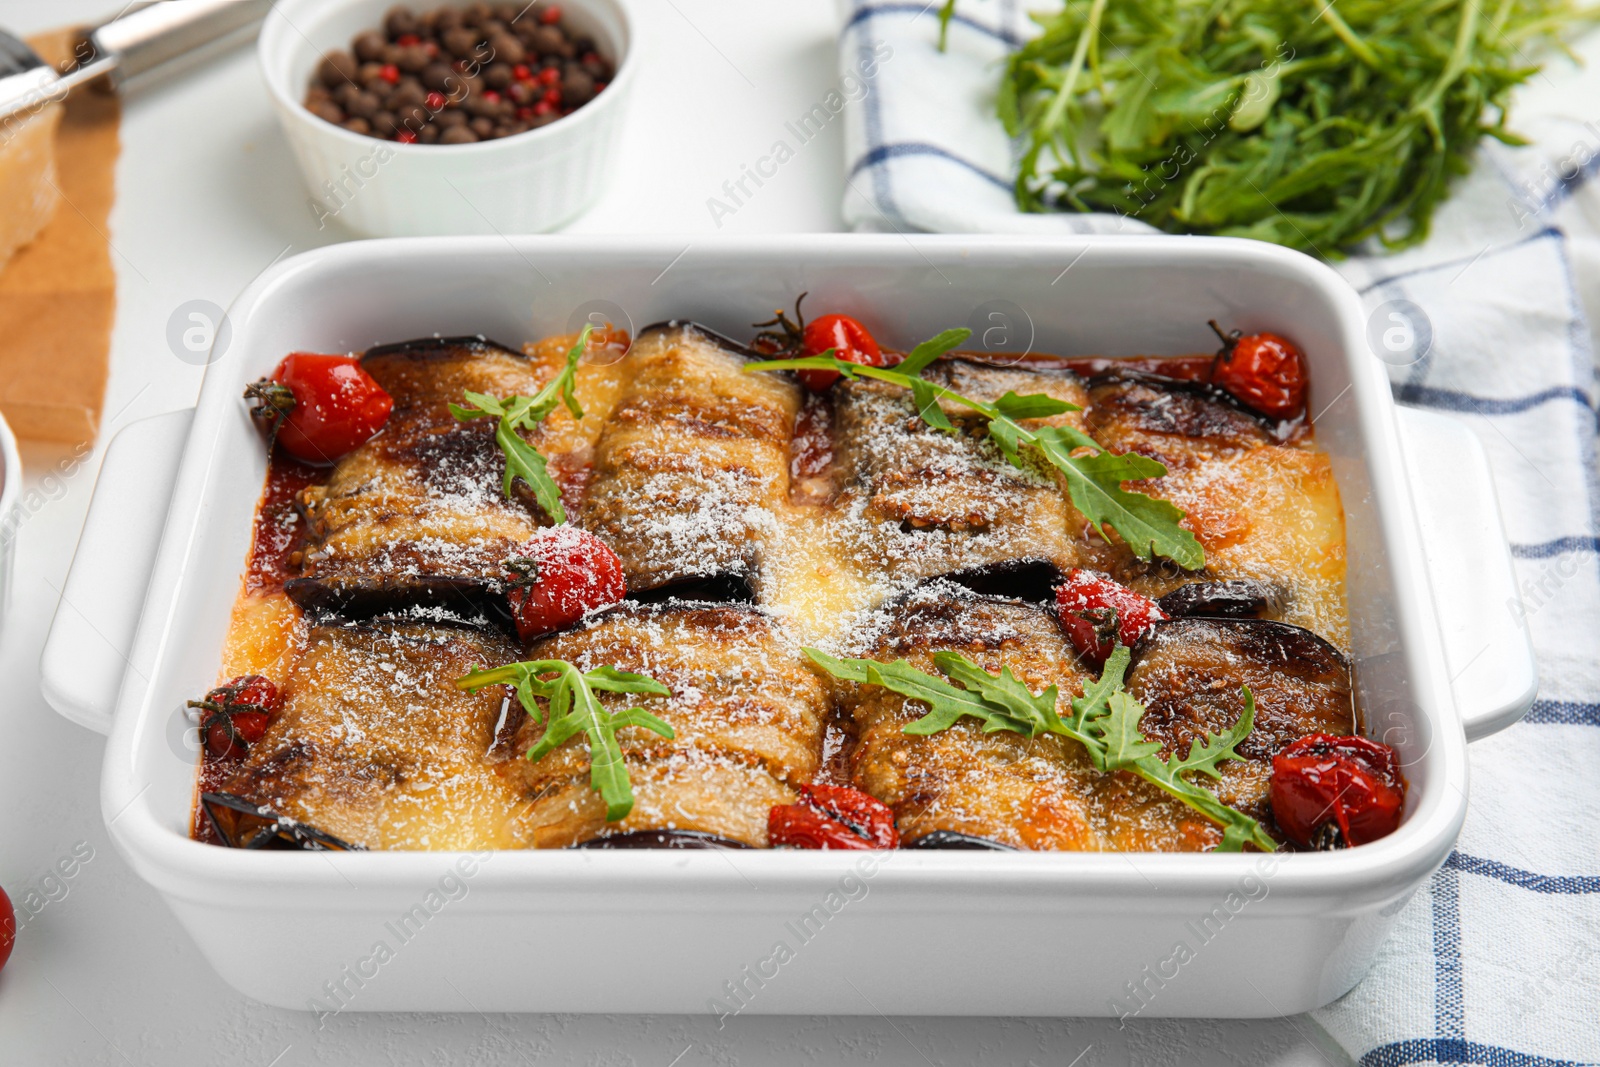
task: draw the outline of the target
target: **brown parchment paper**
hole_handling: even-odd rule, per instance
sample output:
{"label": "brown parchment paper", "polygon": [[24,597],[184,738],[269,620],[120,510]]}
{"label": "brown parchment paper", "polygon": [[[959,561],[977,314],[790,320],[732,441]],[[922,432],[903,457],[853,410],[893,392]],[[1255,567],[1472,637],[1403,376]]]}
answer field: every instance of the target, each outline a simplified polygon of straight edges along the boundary
{"label": "brown parchment paper", "polygon": [[[108,237],[108,217],[114,198],[114,170],[119,151],[120,104],[114,95],[80,89],[66,101],[56,147],[60,200],[54,217],[34,242],[20,250],[0,274],[0,409],[19,438],[77,443],[92,441],[99,424],[106,383],[116,283]],[[29,42],[46,62],[57,63],[70,54],[68,30],[35,37]]]}

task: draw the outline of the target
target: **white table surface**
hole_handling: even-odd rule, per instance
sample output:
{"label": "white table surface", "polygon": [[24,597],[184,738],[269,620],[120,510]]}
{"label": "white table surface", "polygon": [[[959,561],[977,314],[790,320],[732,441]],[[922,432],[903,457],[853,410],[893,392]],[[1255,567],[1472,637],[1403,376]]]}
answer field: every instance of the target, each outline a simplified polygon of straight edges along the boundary
{"label": "white table surface", "polygon": [[[31,512],[19,532],[15,585],[0,636],[0,882],[15,899],[42,881],[58,859],[86,845],[94,855],[25,928],[0,981],[0,1062],[9,1067],[76,1064],[238,1065],[566,1063],[650,1067],[869,1061],[889,1067],[979,1064],[1056,1065],[1238,1063],[1288,1065],[1348,1064],[1343,1052],[1307,1017],[1260,1022],[1055,1020],[741,1016],[719,1033],[711,1017],[342,1014],[319,1030],[314,1016],[262,1006],[224,986],[159,899],[118,857],[102,823],[97,794],[104,739],[55,715],[39,694],[37,661],[92,491],[103,442],[128,422],[193,404],[201,371],[171,354],[165,339],[167,317],[182,303],[200,297],[224,306],[273,259],[344,238],[331,229],[319,233],[248,49],[172,83],[141,92],[126,105],[111,231],[119,289],[105,421],[95,453],[58,482],[41,478],[72,450],[48,445],[24,448]],[[591,232],[716,233],[705,201],[833,86],[836,16],[830,0],[636,0],[646,49],[617,178],[598,206],[571,228]],[[842,143],[836,122],[723,226],[722,233],[839,230]],[[0,0],[0,25],[23,34],[113,10],[111,0]]]}

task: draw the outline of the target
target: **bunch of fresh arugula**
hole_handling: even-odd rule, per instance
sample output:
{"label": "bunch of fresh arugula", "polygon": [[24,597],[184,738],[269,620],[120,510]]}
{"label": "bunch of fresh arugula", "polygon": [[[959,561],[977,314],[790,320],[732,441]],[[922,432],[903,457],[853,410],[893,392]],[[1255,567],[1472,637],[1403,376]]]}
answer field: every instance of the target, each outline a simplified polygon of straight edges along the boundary
{"label": "bunch of fresh arugula", "polygon": [[562,403],[575,419],[582,419],[583,412],[574,395],[576,370],[594,327],[588,324],[566,356],[566,362],[560,373],[531,397],[518,395],[502,398],[464,390],[465,405],[449,404],[450,413],[458,420],[467,421],[482,418],[498,418],[495,439],[505,458],[503,489],[508,499],[512,494],[514,481],[520,477],[533,492],[537,503],[556,524],[565,523],[566,516],[560,497],[560,489],[548,472],[546,458],[518,434],[520,430],[532,431]]}
{"label": "bunch of fresh arugula", "polygon": [[[1010,56],[1001,79],[996,108],[1007,131],[1025,145],[1014,184],[1017,203],[1025,212],[1063,209],[1133,216],[1169,232],[1249,236],[1334,258],[1369,237],[1395,249],[1422,242],[1453,177],[1466,173],[1481,137],[1524,144],[1506,125],[1509,92],[1541,70],[1533,58],[1600,17],[1600,9],[1562,0],[1354,0],[1306,5],[1267,0],[1066,0],[1059,13],[1035,15],[1042,32]],[[941,13],[941,40],[956,1],[948,0]]]}
{"label": "bunch of fresh arugula", "polygon": [[1023,427],[1019,422],[1079,410],[1078,406],[1043,394],[1018,395],[1010,390],[992,404],[971,399],[921,377],[923,371],[942,355],[955,349],[972,334],[970,329],[949,329],[916,346],[906,359],[893,368],[865,366],[836,358],[831,350],[815,356],[748,363],[745,371],[831,369],[848,378],[866,377],[909,389],[921,418],[932,428],[952,432],[956,429],[939,404],[943,398],[984,416],[990,437],[1015,467],[1030,469],[1019,448],[1025,444],[1064,476],[1073,505],[1103,534],[1110,525],[1137,556],[1148,561],[1154,554],[1168,558],[1189,570],[1204,567],[1204,550],[1191,532],[1178,525],[1185,513],[1168,502],[1122,488],[1122,482],[1161,477],[1167,470],[1159,461],[1134,453],[1112,455],[1085,433],[1070,426]]}
{"label": "bunch of fresh arugula", "polygon": [[[512,684],[527,715],[546,726],[541,738],[525,755],[535,763],[580,732],[588,736],[591,788],[599,792],[606,805],[608,823],[627,817],[634,804],[631,782],[615,733],[620,727],[639,726],[670,740],[676,735],[671,726],[637,706],[611,713],[599,702],[596,691],[670,696],[669,688],[645,675],[621,671],[608,665],[585,672],[567,661],[538,659],[470,673],[455,682],[459,689],[474,692],[489,685]],[[541,699],[548,703],[548,723],[540,703]]]}
{"label": "bunch of fresh arugula", "polygon": [[1247,843],[1269,852],[1278,846],[1255,819],[1223,803],[1213,792],[1186,777],[1195,773],[1219,780],[1221,762],[1242,759],[1236,748],[1253,729],[1254,699],[1248,687],[1242,687],[1243,709],[1237,723],[1220,733],[1193,740],[1188,755],[1159,759],[1160,743],[1146,739],[1138,727],[1146,708],[1123,687],[1130,656],[1128,649],[1118,643],[1097,681],[1086,686],[1083,696],[1070,701],[1070,714],[1063,718],[1058,712],[1059,690],[1054,684],[1036,696],[1005,666],[996,677],[955,651],[936,652],[934,664],[949,681],[929,675],[903,662],[880,662],[868,659],[837,659],[810,647],[805,654],[833,676],[857,683],[877,685],[930,706],[927,714],[902,728],[907,735],[929,736],[950,728],[966,716],[982,721],[984,732],[1010,731],[1031,738],[1050,732],[1081,743],[1094,767],[1101,772],[1131,771],[1224,828],[1218,851],[1239,851]]}

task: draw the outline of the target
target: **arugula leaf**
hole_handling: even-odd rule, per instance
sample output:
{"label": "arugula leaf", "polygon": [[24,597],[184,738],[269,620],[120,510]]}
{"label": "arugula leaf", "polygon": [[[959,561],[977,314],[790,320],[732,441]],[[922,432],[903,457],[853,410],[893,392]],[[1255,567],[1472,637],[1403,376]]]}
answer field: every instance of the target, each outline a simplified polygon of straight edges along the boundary
{"label": "arugula leaf", "polygon": [[1142,704],[1120,687],[1108,699],[1109,713],[1096,721],[1093,727],[1105,747],[1105,759],[1108,770],[1134,770],[1141,761],[1158,752],[1162,747],[1160,743],[1146,740],[1139,729],[1139,721],[1145,710]]}
{"label": "arugula leaf", "polygon": [[[1041,30],[1007,58],[996,98],[997,117],[1022,150],[1013,192],[1020,211],[1093,211],[1137,218],[1168,232],[1233,235],[1266,240],[1336,259],[1369,237],[1395,249],[1420,243],[1455,177],[1467,172],[1485,135],[1511,143],[1507,111],[1513,89],[1540,71],[1539,58],[1597,21],[1597,8],[1570,0],[1405,0],[1315,5],[1317,13],[1277,0],[1194,3],[1183,0],[1065,0],[1035,15]],[[1511,210],[1526,219],[1536,210],[1517,201]],[[947,0],[940,20],[947,23],[955,0]]]}
{"label": "arugula leaf", "polygon": [[908,356],[894,370],[909,377],[917,377],[930,365],[943,355],[954,349],[971,336],[971,330],[966,328],[950,328],[916,345]]}
{"label": "arugula leaf", "polygon": [[1139,558],[1149,560],[1153,554],[1163,556],[1192,571],[1204,568],[1204,551],[1193,533],[1179,525],[1185,513],[1170,502],[1123,489],[1121,483],[1159,477],[1166,473],[1165,467],[1157,461],[1136,453],[1117,455],[1102,451],[1098,455],[1074,457],[1075,438],[1087,436],[1064,427],[1041,427],[1034,435],[1036,445],[1065,477],[1073,504],[1105,536],[1104,526],[1111,525]]}
{"label": "arugula leaf", "polygon": [[917,670],[902,662],[883,663],[866,659],[836,659],[816,649],[807,647],[803,651],[820,667],[837,677],[860,683],[877,685],[929,705],[930,712],[904,728],[905,734],[929,735],[946,730],[966,714],[987,720],[993,709],[974,694]]}
{"label": "arugula leaf", "polygon": [[949,22],[954,14],[956,0],[945,0],[938,17],[939,25],[939,32],[937,50],[942,53],[946,48]]}
{"label": "arugula leaf", "polygon": [[1197,771],[1215,779],[1221,779],[1218,764],[1229,759],[1240,760],[1244,758],[1237,751],[1237,745],[1243,741],[1253,728],[1255,709],[1253,695],[1248,687],[1241,687],[1243,707],[1239,720],[1231,727],[1218,734],[1192,739],[1188,757],[1181,759],[1175,754],[1168,759],[1167,768],[1175,774]]}
{"label": "arugula leaf", "polygon": [[[608,711],[595,696],[595,690],[670,696],[669,688],[644,675],[621,671],[608,665],[583,673],[574,665],[560,659],[517,662],[497,668],[472,672],[456,681],[457,688],[474,692],[489,685],[512,684],[524,709],[536,722],[545,723],[544,734],[525,756],[535,763],[581,732],[588,737],[591,787],[600,794],[607,807],[606,821],[618,822],[629,814],[634,803],[631,782],[616,735],[618,728],[641,727],[670,740],[676,736],[671,726],[641,708],[631,707],[619,712]],[[538,703],[540,697],[548,703],[548,719]]]}
{"label": "arugula leaf", "polygon": [[1055,730],[1062,724],[1055,709],[1060,695],[1054,684],[1036,696],[1014,675],[1008,666],[1003,666],[999,676],[991,675],[957,652],[940,652],[935,654],[935,664],[942,673],[965,686],[968,691],[978,693],[984,702],[1001,711],[992,715],[985,727],[986,732],[1007,729],[1033,737]]}
{"label": "arugula leaf", "polygon": [[516,479],[521,478],[531,489],[540,508],[557,524],[567,521],[559,488],[548,473],[546,458],[519,435],[518,430],[532,431],[563,403],[574,419],[582,419],[583,412],[574,395],[576,370],[594,326],[587,325],[567,354],[565,367],[532,397],[516,395],[504,399],[464,390],[465,405],[449,404],[450,413],[459,421],[487,418],[499,419],[495,434],[496,443],[504,455],[506,464],[503,479],[503,493],[509,498]]}
{"label": "arugula leaf", "polygon": [[804,649],[813,661],[836,677],[863,684],[875,684],[930,705],[930,713],[902,728],[907,735],[927,736],[949,728],[965,716],[980,720],[986,733],[1007,730],[1032,738],[1049,731],[1081,743],[1094,767],[1101,772],[1131,771],[1222,827],[1223,837],[1217,851],[1238,851],[1247,843],[1267,852],[1278,846],[1255,819],[1223,803],[1214,793],[1183,776],[1193,771],[1220,778],[1217,766],[1226,759],[1240,759],[1237,748],[1253,727],[1254,701],[1247,687],[1241,690],[1246,704],[1237,724],[1221,733],[1192,743],[1188,758],[1159,759],[1160,743],[1145,738],[1138,727],[1146,708],[1123,687],[1131,653],[1119,642],[1108,659],[1099,680],[1086,685],[1084,695],[1069,702],[1073,713],[1063,720],[1058,714],[1059,690],[1053,685],[1036,696],[1005,666],[994,676],[956,651],[936,652],[935,666],[962,689],[899,661],[884,663],[867,659],[837,659],[810,648]]}
{"label": "arugula leaf", "polygon": [[928,425],[941,430],[952,431],[956,428],[946,415],[940,405],[937,387],[921,378],[912,378],[909,383],[919,415]]}
{"label": "arugula leaf", "polygon": [[1021,419],[1042,418],[1073,411],[1081,410],[1079,406],[1044,394],[1030,394],[1021,396],[1009,390],[994,403],[996,411],[1010,419]]}
{"label": "arugula leaf", "polygon": [[853,364],[830,354],[746,363],[745,372],[816,369],[835,370],[849,379],[864,377],[910,389],[919,416],[931,427],[948,432],[956,429],[939,404],[940,399],[954,402],[987,418],[990,437],[1012,465],[1024,470],[1030,469],[1021,452],[1022,445],[1030,446],[1064,477],[1072,504],[1105,536],[1107,526],[1115,530],[1139,559],[1148,560],[1159,554],[1190,570],[1200,570],[1205,564],[1205,551],[1193,534],[1179,524],[1186,513],[1171,503],[1123,488],[1121,483],[1165,476],[1166,468],[1156,460],[1134,453],[1112,455],[1090,436],[1070,426],[1023,427],[1017,420],[1044,417],[1080,409],[1075,405],[1041,394],[1018,395],[1010,390],[993,404],[977,401],[917,376],[934,360],[966,339],[970,330],[947,330],[917,346],[910,357],[892,369]]}

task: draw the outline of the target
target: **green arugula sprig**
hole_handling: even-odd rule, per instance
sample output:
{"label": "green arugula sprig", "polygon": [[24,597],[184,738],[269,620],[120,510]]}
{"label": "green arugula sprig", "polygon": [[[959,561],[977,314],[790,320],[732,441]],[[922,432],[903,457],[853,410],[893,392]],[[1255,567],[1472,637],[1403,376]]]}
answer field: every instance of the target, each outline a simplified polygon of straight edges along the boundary
{"label": "green arugula sprig", "polygon": [[984,732],[1011,731],[1031,738],[1050,732],[1081,743],[1097,771],[1131,771],[1224,828],[1218,851],[1240,851],[1246,842],[1268,852],[1278,846],[1255,819],[1223,803],[1214,793],[1185,776],[1199,773],[1219,780],[1221,762],[1242,759],[1237,749],[1253,728],[1255,704],[1249,687],[1242,687],[1243,709],[1237,723],[1220,733],[1192,741],[1188,755],[1159,759],[1160,743],[1145,738],[1138,725],[1146,709],[1122,685],[1131,655],[1120,643],[1107,661],[1100,679],[1086,686],[1083,697],[1072,699],[1068,716],[1058,714],[1059,690],[1055,685],[1035,695],[1006,667],[993,676],[956,651],[935,653],[935,667],[958,686],[900,662],[883,663],[868,659],[839,659],[808,647],[804,652],[832,676],[858,683],[877,685],[928,705],[930,712],[902,728],[907,735],[928,736],[948,729],[965,716],[981,720]]}
{"label": "green arugula sprig", "polygon": [[560,498],[560,489],[548,473],[546,457],[520,436],[518,430],[534,430],[558,406],[564,404],[575,419],[582,419],[583,412],[574,395],[576,369],[594,326],[585,326],[566,358],[566,364],[560,373],[531,397],[518,395],[502,398],[464,390],[465,405],[449,404],[450,413],[458,420],[465,421],[482,418],[499,419],[494,439],[504,455],[506,464],[503,480],[504,494],[510,498],[515,478],[521,478],[533,492],[538,505],[559,525],[567,520]]}
{"label": "green arugula sprig", "polygon": [[748,363],[745,371],[835,370],[847,378],[867,377],[909,389],[922,420],[935,429],[954,432],[955,427],[938,403],[943,398],[976,412],[988,420],[988,434],[1012,464],[1027,471],[1020,446],[1030,446],[1065,477],[1072,502],[1104,537],[1109,525],[1141,560],[1161,555],[1192,571],[1204,567],[1204,550],[1192,533],[1179,525],[1185,513],[1171,503],[1122,488],[1123,482],[1161,477],[1167,470],[1159,461],[1134,453],[1112,455],[1091,437],[1071,426],[1023,427],[1019,421],[1079,410],[1079,406],[1042,394],[1019,395],[1009,390],[992,404],[968,398],[920,376],[929,365],[970,337],[970,329],[949,329],[916,346],[905,360],[893,368],[865,366],[840,359],[828,352],[815,356]]}
{"label": "green arugula sprig", "polygon": [[[1071,210],[1132,216],[1168,232],[1256,237],[1335,259],[1371,236],[1393,249],[1421,243],[1453,180],[1471,170],[1479,143],[1487,136],[1512,145],[1525,143],[1506,124],[1512,91],[1539,72],[1543,56],[1598,20],[1595,6],[1575,0],[1341,0],[1337,6],[1260,0],[1198,3],[1187,0],[1067,0],[1035,15],[1041,31],[1007,57],[996,98],[997,117],[1022,150],[1013,191],[1021,211]],[[1531,197],[1512,200],[1513,214],[1534,214]],[[940,19],[947,22],[955,0],[947,0]]]}
{"label": "green arugula sprig", "polygon": [[617,713],[606,710],[595,695],[596,690],[623,693],[670,695],[668,687],[644,675],[622,671],[608,665],[585,672],[565,660],[542,660],[513,663],[498,668],[475,671],[455,681],[458,688],[472,692],[494,684],[513,684],[521,704],[536,723],[546,721],[538,699],[548,702],[549,718],[541,738],[525,755],[535,763],[580,732],[588,736],[591,786],[606,803],[608,823],[626,818],[635,803],[631,783],[616,735],[617,728],[639,726],[670,740],[676,736],[673,727],[636,706]]}

